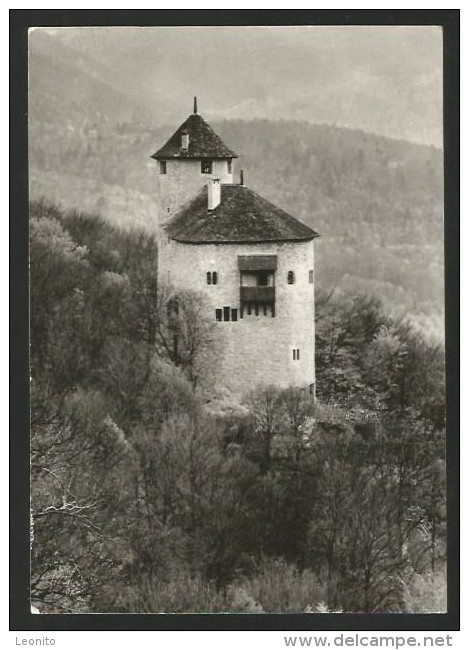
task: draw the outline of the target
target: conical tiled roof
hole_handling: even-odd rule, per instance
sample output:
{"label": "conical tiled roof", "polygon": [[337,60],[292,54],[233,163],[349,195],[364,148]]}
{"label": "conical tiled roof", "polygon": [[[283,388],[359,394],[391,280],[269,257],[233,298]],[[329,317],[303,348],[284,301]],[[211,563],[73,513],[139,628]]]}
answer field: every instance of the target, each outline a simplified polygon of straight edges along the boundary
{"label": "conical tiled roof", "polygon": [[[191,114],[166,143],[163,147],[153,154],[152,158],[157,159],[184,158],[194,159],[208,158],[215,159],[219,158],[224,159],[237,157],[237,155],[226,146],[219,137],[207,123],[199,114]],[[183,131],[189,135],[189,146],[187,150],[181,149],[181,138]]]}
{"label": "conical tiled roof", "polygon": [[307,241],[319,236],[316,232],[283,210],[263,198],[254,191],[243,185],[222,184],[221,189],[221,199],[219,204],[214,210],[208,210],[207,195],[207,187],[203,188],[194,199],[185,205],[166,226],[166,232],[170,238],[180,242],[196,244],[207,243],[222,243],[286,241]]}

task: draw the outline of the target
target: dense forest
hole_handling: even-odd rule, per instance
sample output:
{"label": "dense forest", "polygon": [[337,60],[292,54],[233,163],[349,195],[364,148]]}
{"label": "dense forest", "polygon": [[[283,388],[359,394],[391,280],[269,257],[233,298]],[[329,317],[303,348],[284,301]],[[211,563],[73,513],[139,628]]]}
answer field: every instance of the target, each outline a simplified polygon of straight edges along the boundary
{"label": "dense forest", "polygon": [[[446,610],[445,548],[444,355],[440,344],[425,340],[409,320],[391,315],[377,295],[317,288],[317,402],[299,390],[264,387],[237,403],[205,392],[202,374],[210,364],[210,332],[197,309],[198,295],[180,294],[177,316],[170,308],[175,293],[156,285],[157,248],[154,236],[147,229],[119,228],[95,214],[65,210],[44,200],[31,203],[31,354],[32,604],[42,612],[422,612]],[[364,235],[376,236],[368,216],[374,211],[386,222],[394,173],[408,178],[416,199],[409,210],[421,210],[422,219],[406,218],[402,194],[393,197],[402,214],[402,223],[389,219],[389,237],[404,250],[411,238],[426,235],[425,222],[438,223],[436,205],[418,204],[424,194],[409,153],[407,170],[387,164],[388,177],[353,174],[346,147],[341,149],[345,168],[330,177],[330,215],[338,208],[346,177],[355,190],[354,216],[346,226],[357,244],[349,255],[370,244],[359,239]],[[287,168],[294,151],[300,152],[291,177],[308,162],[325,178],[332,173],[297,144],[287,149],[292,133],[265,160],[283,159],[285,188],[289,187]],[[74,171],[92,180],[98,173],[84,143],[69,149]],[[119,177],[119,149],[115,139],[106,164],[111,182],[132,185],[132,178]],[[54,174],[63,156],[52,140],[41,166]],[[316,189],[306,186],[296,199],[301,217]],[[124,135],[136,139],[134,152],[149,145],[139,134]],[[364,209],[362,183],[368,183],[369,205]],[[374,149],[380,140],[356,135]],[[169,343],[176,333],[180,342],[177,355]],[[93,146],[111,148],[111,140],[104,137]],[[33,140],[34,156],[40,155],[40,140]],[[379,255],[393,250],[387,240]],[[324,209],[318,195],[316,216]],[[270,172],[272,184],[282,174]],[[431,161],[432,151],[419,149]],[[402,259],[394,273],[404,272]],[[408,146],[396,144],[396,152]]]}
{"label": "dense forest", "polygon": [[[212,124],[216,131],[240,156],[235,162],[235,178],[242,167],[246,184],[320,233],[322,238],[317,242],[317,275],[322,287],[342,291],[357,290],[378,297],[394,315],[406,315],[432,341],[443,341],[444,272],[443,267],[443,195],[442,150],[393,140],[359,131],[303,122],[258,120],[231,120]],[[152,129],[144,124],[86,120],[80,122],[34,121],[30,125],[31,197],[46,196],[65,207],[98,212],[112,223],[126,228],[137,226],[154,233],[157,216],[155,210],[155,164],[149,157],[171,134],[175,127]]]}

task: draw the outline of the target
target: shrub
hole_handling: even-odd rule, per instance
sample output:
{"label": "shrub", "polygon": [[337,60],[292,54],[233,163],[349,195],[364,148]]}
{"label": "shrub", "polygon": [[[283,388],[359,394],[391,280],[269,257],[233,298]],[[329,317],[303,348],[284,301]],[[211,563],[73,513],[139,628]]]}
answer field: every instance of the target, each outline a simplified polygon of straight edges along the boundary
{"label": "shrub", "polygon": [[217,591],[212,583],[203,579],[199,574],[193,577],[186,574],[181,574],[176,578],[166,581],[157,580],[149,581],[122,590],[111,607],[113,612],[158,613],[203,613],[227,611],[226,602],[222,594]]}
{"label": "shrub", "polygon": [[247,590],[246,587],[233,585],[228,589],[228,608],[230,612],[237,613],[263,613],[262,607],[252,596]]}
{"label": "shrub", "polygon": [[421,574],[415,573],[406,582],[403,589],[404,611],[411,613],[446,613],[447,609],[447,593],[446,572],[443,568],[433,573],[425,573]]}
{"label": "shrub", "polygon": [[264,612],[271,613],[298,613],[316,610],[319,605],[326,600],[326,593],[316,574],[308,569],[301,572],[293,565],[287,563],[281,559],[268,559],[263,561],[257,574],[237,582],[238,589],[242,589],[250,597],[250,601],[260,604]]}

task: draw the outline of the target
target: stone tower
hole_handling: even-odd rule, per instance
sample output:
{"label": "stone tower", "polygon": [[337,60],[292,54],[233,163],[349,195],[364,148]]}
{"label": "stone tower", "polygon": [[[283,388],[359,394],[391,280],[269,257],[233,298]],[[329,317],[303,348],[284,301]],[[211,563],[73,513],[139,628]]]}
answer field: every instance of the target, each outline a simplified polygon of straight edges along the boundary
{"label": "stone tower", "polygon": [[152,156],[158,163],[159,244],[159,277],[177,289],[189,289],[206,294],[207,318],[213,320],[218,346],[222,353],[214,371],[219,384],[238,394],[245,393],[260,385],[293,386],[308,388],[314,394],[315,389],[314,336],[314,243],[317,233],[243,184],[233,184],[232,160],[237,155],[227,147],[197,112],[197,105],[194,99],[194,111],[163,147]]}
{"label": "stone tower", "polygon": [[157,188],[157,198],[159,206],[159,225],[161,226],[172,218],[180,206],[193,197],[205,182],[211,179],[218,178],[222,184],[233,184],[233,159],[238,156],[227,147],[223,143],[217,135],[197,112],[197,99],[194,98],[194,111],[177,130],[164,146],[151,157],[158,161]]}

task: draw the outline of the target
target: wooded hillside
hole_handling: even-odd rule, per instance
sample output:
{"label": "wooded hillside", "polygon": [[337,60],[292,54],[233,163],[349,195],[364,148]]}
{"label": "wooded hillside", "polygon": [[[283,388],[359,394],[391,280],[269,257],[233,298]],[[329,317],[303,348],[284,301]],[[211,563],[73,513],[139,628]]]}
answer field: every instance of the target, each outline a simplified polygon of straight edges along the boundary
{"label": "wooded hillside", "polygon": [[[322,237],[317,243],[316,277],[320,287],[364,292],[378,297],[395,315],[408,315],[431,340],[443,339],[444,272],[443,267],[443,198],[442,151],[435,148],[395,141],[362,132],[297,122],[227,121],[212,125],[224,141],[240,155],[234,170],[244,169],[246,184],[320,232]],[[153,233],[155,226],[155,164],[149,157],[172,133],[172,128],[152,130],[142,124],[78,122],[76,118],[71,126],[56,121],[31,123],[31,193],[33,197],[43,196],[59,202],[65,207],[97,211],[112,223],[125,227],[136,225]]]}
{"label": "wooded hillside", "polygon": [[[156,286],[156,248],[153,236],[141,231],[120,230],[95,215],[62,211],[45,201],[31,204],[31,344],[32,604],[42,612],[166,612],[445,611],[444,357],[441,347],[424,342],[409,326],[386,313],[378,299],[350,293],[343,296],[317,293],[317,356],[318,404],[300,391],[269,388],[255,392],[238,405],[205,392],[203,376],[210,347],[203,346],[210,334],[197,310],[198,295],[180,294],[177,316],[171,309],[172,296]],[[176,353],[171,344],[175,333],[180,343]]]}

